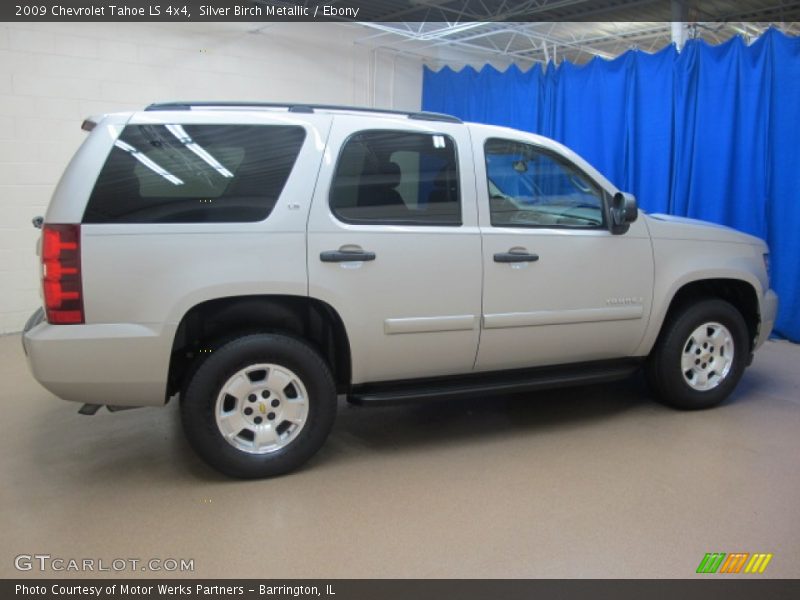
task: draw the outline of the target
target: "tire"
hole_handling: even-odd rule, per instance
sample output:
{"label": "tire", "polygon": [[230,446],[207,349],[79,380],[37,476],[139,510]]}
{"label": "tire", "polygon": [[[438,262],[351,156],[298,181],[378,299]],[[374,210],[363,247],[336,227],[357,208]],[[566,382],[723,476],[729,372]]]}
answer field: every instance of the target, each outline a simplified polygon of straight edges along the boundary
{"label": "tire", "polygon": [[649,385],[660,401],[677,408],[690,410],[710,408],[724,401],[737,385],[744,371],[749,353],[748,330],[740,311],[726,301],[715,299],[706,299],[684,307],[667,322],[645,366],[645,371]]}
{"label": "tire", "polygon": [[259,478],[281,475],[297,469],[319,450],[330,432],[336,415],[337,401],[335,385],[328,365],[315,350],[298,339],[279,334],[251,334],[229,341],[213,352],[191,376],[181,396],[181,419],[185,434],[192,448],[208,464],[226,475],[239,478]]}

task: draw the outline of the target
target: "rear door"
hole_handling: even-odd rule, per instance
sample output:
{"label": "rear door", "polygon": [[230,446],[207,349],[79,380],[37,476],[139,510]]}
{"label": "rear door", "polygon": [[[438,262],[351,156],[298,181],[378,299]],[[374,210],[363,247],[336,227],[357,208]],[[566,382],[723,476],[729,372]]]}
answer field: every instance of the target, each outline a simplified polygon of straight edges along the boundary
{"label": "rear door", "polygon": [[341,315],[349,337],[354,383],[360,383],[470,372],[477,350],[481,296],[481,239],[477,224],[474,173],[469,133],[464,125],[392,118],[384,119],[342,115],[335,116],[309,219],[308,234],[309,295],[329,303]]}

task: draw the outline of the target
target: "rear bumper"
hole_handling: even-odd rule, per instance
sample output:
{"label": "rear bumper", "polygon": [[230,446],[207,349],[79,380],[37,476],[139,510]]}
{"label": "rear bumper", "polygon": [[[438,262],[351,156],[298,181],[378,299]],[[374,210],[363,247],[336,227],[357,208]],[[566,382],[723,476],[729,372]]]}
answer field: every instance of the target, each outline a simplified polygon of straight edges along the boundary
{"label": "rear bumper", "polygon": [[779,300],[777,294],[771,289],[766,291],[761,301],[761,322],[758,335],[756,341],[755,348],[760,347],[769,337],[773,329],[777,313]]}
{"label": "rear bumper", "polygon": [[26,323],[22,341],[29,368],[37,381],[56,396],[66,400],[83,403],[122,406],[164,405],[166,398],[166,386],[172,340],[174,336],[137,324],[49,325],[38,311]]}

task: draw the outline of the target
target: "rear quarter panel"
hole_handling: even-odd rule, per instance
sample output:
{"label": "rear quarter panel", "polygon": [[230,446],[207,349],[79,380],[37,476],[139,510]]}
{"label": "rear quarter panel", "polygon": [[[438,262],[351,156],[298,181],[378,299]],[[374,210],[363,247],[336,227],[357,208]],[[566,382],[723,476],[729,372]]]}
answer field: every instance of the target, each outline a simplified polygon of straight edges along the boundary
{"label": "rear quarter panel", "polygon": [[[323,115],[309,115],[301,120],[285,113],[267,114],[214,114],[177,112],[173,113],[154,113],[160,122],[193,123],[296,124],[306,128],[306,137],[291,174],[271,214],[265,221],[248,223],[108,224],[83,224],[82,230],[83,282],[87,323],[105,323],[126,322],[174,328],[189,309],[200,302],[219,297],[267,293],[307,296],[305,234],[307,218],[331,118]],[[148,112],[132,117],[131,125],[153,119]]]}
{"label": "rear quarter panel", "polygon": [[38,380],[55,394],[67,400],[118,405],[155,405],[164,403],[173,336],[184,314],[198,303],[221,297],[258,294],[307,295],[306,222],[331,118],[324,115],[303,115],[302,119],[286,113],[218,112],[135,113],[132,117],[112,115],[99,123],[73,159],[57,187],[45,220],[52,223],[80,223],[94,184],[112,146],[126,123],[205,123],[301,125],[307,133],[293,169],[271,214],[264,221],[247,223],[81,224],[81,249],[85,325],[53,327],[43,324],[27,333],[31,365]]}

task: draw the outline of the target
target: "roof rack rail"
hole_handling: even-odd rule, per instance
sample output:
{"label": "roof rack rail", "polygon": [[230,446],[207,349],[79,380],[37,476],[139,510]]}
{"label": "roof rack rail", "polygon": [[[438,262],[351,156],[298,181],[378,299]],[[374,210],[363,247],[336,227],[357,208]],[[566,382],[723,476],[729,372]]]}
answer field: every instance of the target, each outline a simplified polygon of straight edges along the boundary
{"label": "roof rack rail", "polygon": [[463,123],[462,119],[449,115],[440,113],[421,111],[403,111],[392,109],[387,109],[341,105],[335,105],[296,103],[224,101],[211,101],[185,102],[174,102],[153,103],[146,107],[144,111],[178,111],[208,108],[286,108],[288,112],[305,113],[313,113],[317,110],[336,110],[383,114],[403,115],[410,119],[458,123]]}

